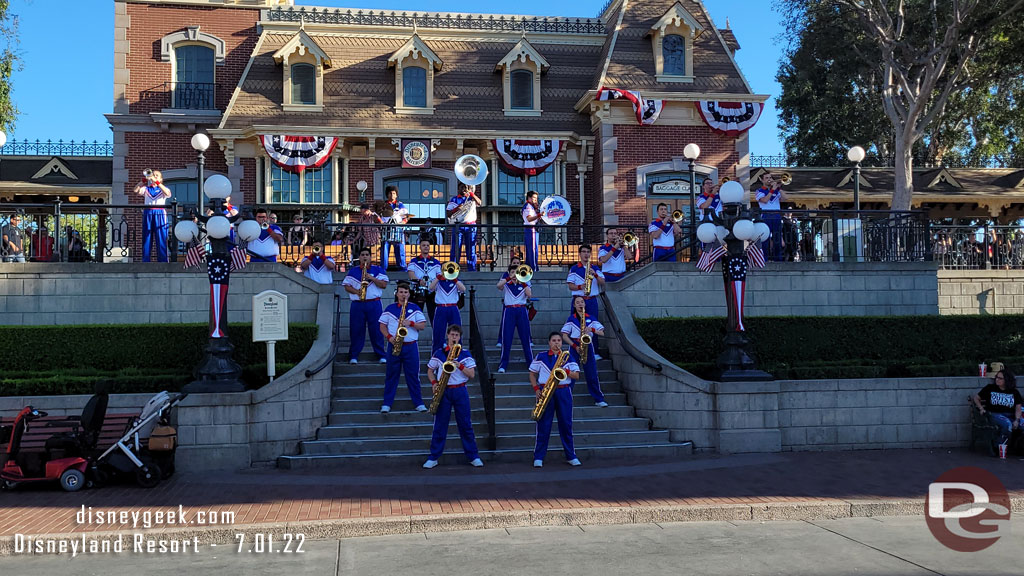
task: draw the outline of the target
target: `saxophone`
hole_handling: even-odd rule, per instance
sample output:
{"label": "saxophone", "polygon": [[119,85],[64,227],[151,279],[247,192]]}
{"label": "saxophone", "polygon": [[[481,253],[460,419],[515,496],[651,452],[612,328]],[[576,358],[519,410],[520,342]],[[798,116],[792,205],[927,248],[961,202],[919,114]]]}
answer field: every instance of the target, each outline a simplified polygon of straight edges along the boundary
{"label": "saxophone", "polygon": [[408,335],[408,327],[402,326],[402,322],[405,320],[408,301],[408,299],[402,306],[400,315],[398,319],[398,327],[394,339],[392,352],[394,356],[400,356],[404,342],[405,337]]}
{"label": "saxophone", "polygon": [[586,363],[587,361],[589,347],[592,341],[592,336],[588,333],[585,332],[586,326],[586,316],[584,314],[579,316],[581,334],[580,339],[580,343],[577,349],[580,363]]}
{"label": "saxophone", "polygon": [[583,295],[588,298],[592,295],[590,294],[593,278],[593,272],[591,264],[586,264],[586,272],[584,282],[583,291]]}
{"label": "saxophone", "polygon": [[558,383],[567,379],[569,374],[561,367],[568,360],[569,354],[567,351],[562,351],[559,355],[555,364],[550,373],[549,377],[542,390],[541,395],[534,408],[531,418],[534,421],[538,421],[547,409]]}
{"label": "saxophone", "polygon": [[367,279],[368,268],[368,264],[361,265],[361,285],[359,289],[358,296],[360,301],[366,300],[366,295],[367,289],[369,282]]}
{"label": "saxophone", "polygon": [[462,348],[461,344],[455,344],[449,352],[447,359],[442,365],[441,370],[441,374],[438,380],[438,385],[434,388],[432,402],[429,409],[431,414],[436,414],[450,378],[457,368],[456,362],[461,352]]}

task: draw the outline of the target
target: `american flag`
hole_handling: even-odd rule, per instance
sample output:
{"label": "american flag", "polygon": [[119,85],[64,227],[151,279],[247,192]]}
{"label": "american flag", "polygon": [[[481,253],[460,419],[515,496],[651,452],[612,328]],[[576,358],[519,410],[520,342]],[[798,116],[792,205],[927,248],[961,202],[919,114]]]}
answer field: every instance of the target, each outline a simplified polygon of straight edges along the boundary
{"label": "american flag", "polygon": [[703,252],[696,266],[698,270],[708,273],[713,269],[714,265],[721,257],[727,253],[727,247],[719,245],[713,250]]}
{"label": "american flag", "polygon": [[758,243],[754,242],[748,248],[746,253],[749,265],[756,268],[763,268],[765,265],[765,259],[763,251]]}
{"label": "american flag", "polygon": [[231,260],[231,271],[240,270],[246,268],[246,254],[244,250],[238,247],[234,247],[230,252]]}
{"label": "american flag", "polygon": [[204,245],[200,244],[196,244],[187,250],[184,262],[184,268],[186,269],[199,266],[202,261],[204,260],[206,253]]}

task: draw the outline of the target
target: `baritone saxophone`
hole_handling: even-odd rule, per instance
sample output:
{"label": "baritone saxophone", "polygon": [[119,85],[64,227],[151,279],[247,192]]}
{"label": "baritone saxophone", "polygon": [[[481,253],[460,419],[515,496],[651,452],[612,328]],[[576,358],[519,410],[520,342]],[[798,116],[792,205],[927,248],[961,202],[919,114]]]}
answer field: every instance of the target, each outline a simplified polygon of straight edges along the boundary
{"label": "baritone saxophone", "polygon": [[461,344],[455,344],[449,352],[447,359],[442,365],[441,370],[441,374],[438,380],[438,385],[434,388],[432,400],[429,410],[431,414],[436,414],[438,410],[441,400],[447,388],[451,375],[455,372],[458,367],[456,362],[461,352],[462,348]]}
{"label": "baritone saxophone", "polygon": [[541,391],[541,395],[536,404],[531,417],[532,421],[538,421],[547,409],[555,390],[560,382],[564,381],[569,377],[566,371],[562,366],[568,359],[569,355],[568,351],[562,351],[559,355],[546,383]]}

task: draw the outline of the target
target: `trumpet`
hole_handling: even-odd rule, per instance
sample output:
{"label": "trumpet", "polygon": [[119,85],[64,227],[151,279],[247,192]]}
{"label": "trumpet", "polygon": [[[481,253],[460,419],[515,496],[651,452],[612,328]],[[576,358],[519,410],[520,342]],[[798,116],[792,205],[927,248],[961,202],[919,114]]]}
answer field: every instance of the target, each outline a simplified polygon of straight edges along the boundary
{"label": "trumpet", "polygon": [[779,175],[779,183],[784,186],[787,186],[791,184],[793,179],[791,173],[785,172]]}
{"label": "trumpet", "polygon": [[316,245],[312,248],[312,251],[313,255],[320,255],[323,250],[322,246]]}
{"label": "trumpet", "polygon": [[142,172],[144,179],[148,180],[154,176],[154,170],[149,168],[145,168]]}
{"label": "trumpet", "polygon": [[525,284],[531,281],[534,274],[533,268],[528,265],[524,264],[516,268],[514,275],[515,279],[519,282]]}
{"label": "trumpet", "polygon": [[627,232],[627,233],[623,235],[622,240],[623,245],[630,248],[635,248],[638,244],[639,241],[637,236],[635,234]]}
{"label": "trumpet", "polygon": [[683,222],[685,218],[685,213],[681,210],[675,210],[672,214],[672,220],[677,223]]}
{"label": "trumpet", "polygon": [[260,225],[261,230],[266,231],[264,230],[268,230],[270,225],[269,222],[263,221]]}
{"label": "trumpet", "polygon": [[443,277],[447,280],[452,281],[457,279],[460,273],[460,267],[458,263],[451,261],[445,263],[442,267],[442,273]]}

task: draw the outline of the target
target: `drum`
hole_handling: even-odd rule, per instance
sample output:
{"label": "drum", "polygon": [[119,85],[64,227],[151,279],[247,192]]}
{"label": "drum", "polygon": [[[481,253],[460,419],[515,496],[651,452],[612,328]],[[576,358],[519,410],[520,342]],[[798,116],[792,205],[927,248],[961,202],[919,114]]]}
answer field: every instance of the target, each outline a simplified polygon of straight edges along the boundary
{"label": "drum", "polygon": [[559,196],[548,196],[542,203],[540,207],[542,214],[542,220],[547,224],[553,226],[563,226],[567,225],[572,214],[572,209],[570,203],[565,197]]}
{"label": "drum", "polygon": [[411,289],[410,300],[422,309],[425,305],[430,294],[427,287],[415,286]]}

